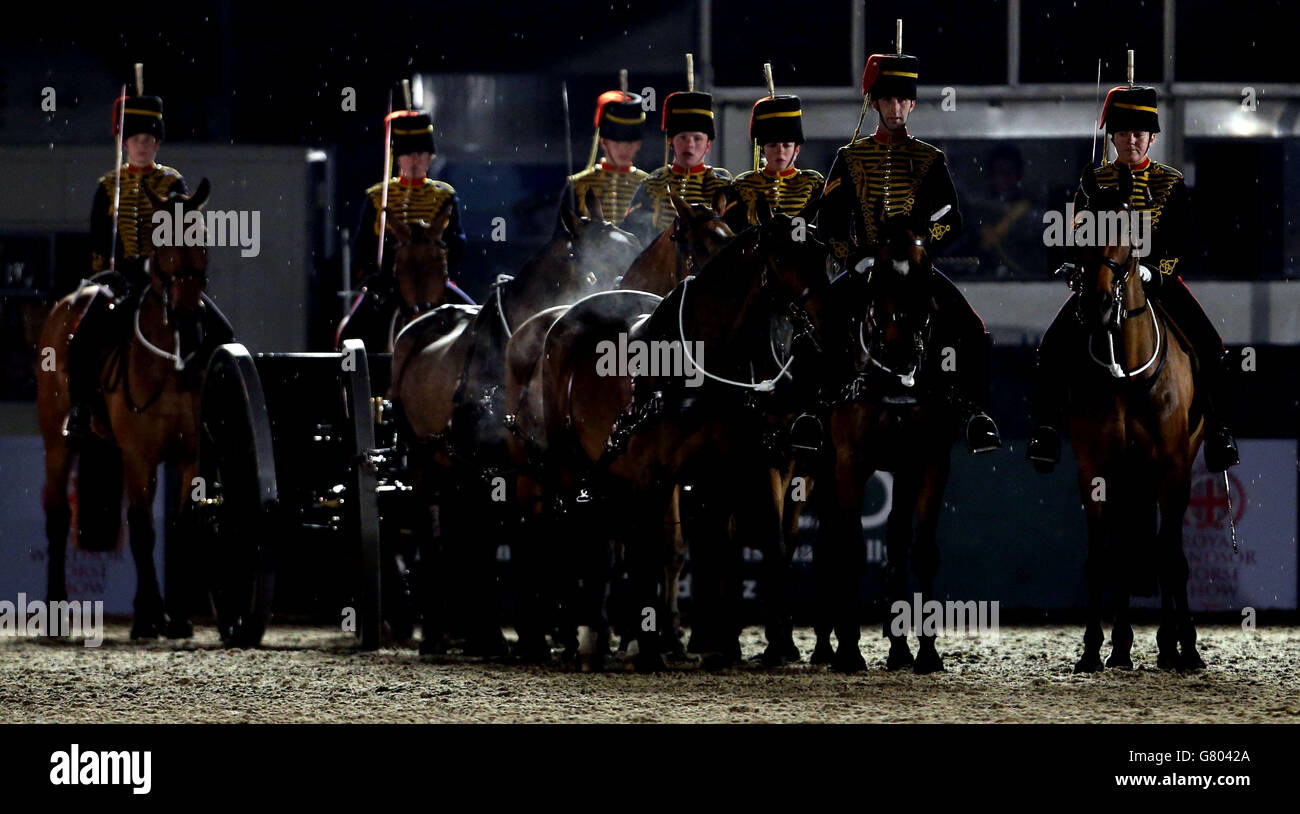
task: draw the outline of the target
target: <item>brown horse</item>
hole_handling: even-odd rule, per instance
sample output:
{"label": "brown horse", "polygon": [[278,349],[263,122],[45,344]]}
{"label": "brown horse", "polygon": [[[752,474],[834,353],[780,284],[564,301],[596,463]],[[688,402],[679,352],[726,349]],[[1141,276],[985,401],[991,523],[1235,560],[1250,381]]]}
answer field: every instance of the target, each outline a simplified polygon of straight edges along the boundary
{"label": "brown horse", "polygon": [[[423,221],[403,222],[392,209],[387,210],[386,229],[397,241],[393,259],[393,275],[397,296],[365,289],[341,321],[336,332],[336,346],[341,348],[344,338],[361,338],[370,352],[392,352],[396,336],[405,325],[418,316],[448,301],[448,254],[446,246],[439,236],[443,234],[451,218],[451,203],[447,202],[431,225]],[[459,301],[463,297],[457,289],[452,299]]]}
{"label": "brown horse", "polygon": [[[202,378],[201,360],[193,358],[201,338],[202,293],[206,283],[207,255],[205,246],[150,246],[150,283],[132,302],[117,302],[134,325],[134,335],[109,355],[98,379],[106,403],[107,427],[97,418],[93,429],[102,441],[84,441],[80,457],[110,444],[118,448],[109,459],[114,470],[95,474],[119,485],[101,494],[102,506],[89,506],[86,477],[79,479],[79,513],[83,519],[95,510],[109,516],[108,539],[92,544],[99,549],[112,546],[120,520],[121,484],[125,483],[130,546],[138,577],[132,638],[192,635],[179,585],[168,584],[166,611],[152,560],[155,538],[152,514],[159,463],[175,461],[180,472],[181,517],[189,517],[197,454],[197,419]],[[55,303],[41,334],[42,347],[53,349],[56,367],[39,377],[37,406],[46,455],[46,478],[43,498],[49,551],[49,599],[66,599],[65,557],[70,518],[68,486],[74,455],[63,432],[69,407],[67,363],[70,341],[79,320],[96,298],[111,294],[101,285],[88,284]],[[178,201],[186,212],[202,210],[210,191],[205,178],[192,197],[175,193],[165,202],[148,193],[156,211],[171,211]]]}
{"label": "brown horse", "polygon": [[[1187,605],[1188,564],[1182,546],[1183,517],[1190,499],[1191,468],[1201,442],[1204,420],[1193,412],[1193,357],[1168,317],[1147,297],[1137,271],[1138,259],[1129,245],[1110,245],[1085,253],[1077,285],[1077,315],[1087,334],[1087,346],[1071,354],[1081,364],[1069,387],[1070,435],[1087,522],[1089,605],[1083,652],[1074,672],[1101,671],[1103,593],[1109,588],[1115,613],[1108,667],[1131,667],[1132,628],[1129,619],[1129,595],[1149,592],[1157,570],[1163,610],[1157,636],[1160,669],[1199,669],[1206,666],[1196,650],[1196,634]],[[1099,189],[1094,174],[1085,173],[1084,189],[1093,212],[1129,212],[1132,177],[1121,165],[1119,189]]]}
{"label": "brown horse", "polygon": [[669,196],[677,213],[673,226],[663,231],[635,260],[618,285],[619,289],[646,291],[662,297],[668,294],[687,274],[693,274],[712,256],[734,238],[734,234],[723,218],[726,205],[725,193],[720,192],[716,195],[712,209],[702,204],[690,204],[674,190]]}
{"label": "brown horse", "polygon": [[[603,530],[599,538],[574,541],[583,576],[568,605],[576,623],[597,634],[605,628],[604,590],[609,575],[602,540],[606,534],[622,540],[634,598],[626,627],[637,639],[628,650],[640,670],[661,668],[659,620],[667,615],[658,595],[666,560],[662,527],[678,484],[708,482],[735,486],[722,497],[724,522],[735,508],[734,497],[753,498],[755,482],[767,481],[769,464],[760,439],[766,422],[763,401],[782,378],[778,373],[758,384],[751,379],[754,361],[767,359],[769,318],[774,313],[793,315],[801,337],[815,336],[817,316],[824,308],[825,248],[814,240],[797,241],[789,218],[763,212],[762,227],[746,233],[714,256],[699,274],[684,281],[645,318],[637,317],[646,303],[632,302],[616,308],[583,307],[595,297],[573,308],[548,332],[541,370],[529,390],[540,389],[540,423],[549,455],[545,472],[562,504],[597,512],[589,527]],[[710,575],[697,574],[697,613],[696,634],[709,642],[708,652],[739,652],[733,573],[727,539],[701,537],[692,559]],[[666,349],[676,348],[683,361],[671,370],[611,370],[607,354],[621,341]],[[780,537],[779,519],[767,531]]]}
{"label": "brown horse", "polygon": [[[598,198],[590,190],[586,201],[589,218],[563,210],[564,233],[546,244],[514,278],[500,278],[482,307],[443,306],[410,323],[399,336],[394,352],[391,394],[404,416],[404,433],[412,451],[411,466],[440,537],[454,547],[448,554],[476,557],[463,568],[443,568],[443,574],[470,572],[469,580],[488,578],[504,522],[498,488],[505,480],[500,473],[510,466],[504,392],[507,343],[535,313],[575,300],[590,291],[608,289],[641,250],[636,237],[605,220]],[[477,651],[500,652],[502,644],[490,589],[476,583],[472,596]],[[421,652],[437,652],[443,647],[444,611],[426,606],[425,640]],[[434,600],[433,592],[425,589],[426,600]],[[473,536],[477,542],[456,547]]]}
{"label": "brown horse", "polygon": [[[829,663],[835,670],[853,672],[866,667],[858,645],[860,637],[859,595],[866,554],[860,521],[866,483],[875,471],[893,472],[893,499],[886,530],[887,560],[885,587],[887,602],[910,601],[907,564],[910,549],[923,601],[931,597],[939,560],[937,528],[948,476],[955,418],[941,392],[942,371],[927,354],[932,319],[938,307],[927,286],[931,266],[920,225],[896,219],[886,223],[886,235],[868,275],[848,270],[831,285],[838,294],[835,345],[849,352],[839,367],[828,370],[832,393],[829,415],[830,444],[820,475],[825,486],[819,495],[820,521],[814,566],[822,598],[813,663]],[[883,634],[890,639],[889,670],[912,666],[917,674],[944,669],[933,636],[917,630],[920,646],[915,660],[907,643],[907,631],[893,629],[894,618],[886,618]],[[832,619],[839,646],[833,653],[829,641]]]}

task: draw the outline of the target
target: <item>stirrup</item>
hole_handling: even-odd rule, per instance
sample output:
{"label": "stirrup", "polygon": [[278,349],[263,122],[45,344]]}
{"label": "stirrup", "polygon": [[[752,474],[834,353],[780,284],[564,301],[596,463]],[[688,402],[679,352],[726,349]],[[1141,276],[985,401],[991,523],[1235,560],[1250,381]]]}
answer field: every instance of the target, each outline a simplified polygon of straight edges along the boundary
{"label": "stirrup", "polygon": [[1038,425],[1033,430],[1027,448],[1026,457],[1033,465],[1036,471],[1049,474],[1060,460],[1061,448],[1060,434],[1054,427],[1047,425]]}
{"label": "stirrup", "polygon": [[996,425],[992,418],[982,411],[976,411],[969,417],[966,427],[966,435],[968,446],[968,451],[972,454],[976,454],[994,451],[1003,445]]}

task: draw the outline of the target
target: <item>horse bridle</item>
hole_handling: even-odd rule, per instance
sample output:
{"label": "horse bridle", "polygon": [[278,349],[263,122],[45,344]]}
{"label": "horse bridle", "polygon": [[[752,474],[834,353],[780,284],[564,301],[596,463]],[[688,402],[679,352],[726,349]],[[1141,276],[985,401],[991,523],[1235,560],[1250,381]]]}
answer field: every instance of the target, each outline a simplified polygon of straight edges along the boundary
{"label": "horse bridle", "polygon": [[[1106,329],[1106,335],[1109,360],[1100,359],[1093,351],[1092,334],[1088,335],[1087,350],[1092,360],[1107,370],[1116,379],[1133,379],[1141,375],[1160,359],[1160,367],[1164,365],[1161,351],[1164,347],[1156,314],[1152,312],[1152,325],[1155,337],[1153,352],[1146,362],[1132,371],[1126,371],[1115,357],[1115,337],[1120,334],[1124,320],[1140,315],[1148,310],[1148,303],[1144,302],[1141,307],[1131,310],[1125,308],[1123,303],[1125,290],[1138,260],[1130,245],[1127,256],[1122,262],[1103,256],[1097,261],[1112,271],[1115,279],[1111,292],[1113,300],[1114,315]],[[1076,317],[1082,325],[1084,321],[1082,310],[1083,298],[1076,297]],[[1149,377],[1148,382],[1154,382],[1160,372],[1158,367],[1155,376]]]}
{"label": "horse bridle", "polygon": [[[679,216],[674,222],[673,229],[669,239],[675,244],[678,260],[687,275],[696,275],[696,262],[692,252],[683,245],[688,242],[686,237],[692,227],[694,229],[694,220],[689,228],[683,226],[682,220]],[[711,224],[717,222],[725,223],[725,219],[720,215],[714,213],[707,222]]]}

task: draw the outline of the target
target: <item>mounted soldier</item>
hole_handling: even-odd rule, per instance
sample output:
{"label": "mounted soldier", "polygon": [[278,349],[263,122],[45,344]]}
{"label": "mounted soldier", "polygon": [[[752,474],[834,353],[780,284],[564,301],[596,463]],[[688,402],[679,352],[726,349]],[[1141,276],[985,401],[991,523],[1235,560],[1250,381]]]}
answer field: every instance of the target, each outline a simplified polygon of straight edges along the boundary
{"label": "mounted soldier", "polygon": [[754,202],[761,196],[765,198],[773,212],[793,216],[798,215],[820,198],[825,181],[824,177],[815,170],[795,168],[795,163],[804,142],[800,97],[791,95],[776,96],[772,83],[770,64],[765,64],[764,69],[769,85],[769,95],[757,101],[752,108],[749,130],[755,149],[755,168],[736,177],[733,186],[740,205],[732,207],[728,213],[728,225],[737,233],[758,222]]}
{"label": "mounted soldier", "polygon": [[666,152],[670,147],[672,158],[642,181],[633,198],[622,227],[635,234],[647,246],[674,223],[678,213],[670,198],[670,192],[676,192],[690,204],[713,206],[718,193],[730,194],[732,177],[727,170],[706,165],[705,161],[716,135],[711,94],[694,91],[692,55],[688,54],[688,91],[672,93],[663,100],[662,127],[667,139]]}
{"label": "mounted soldier", "polygon": [[[177,170],[155,162],[165,132],[161,97],[143,95],[142,67],[137,64],[137,94],[131,97],[124,94],[114,102],[113,134],[117,142],[119,169],[106,173],[98,180],[91,213],[91,282],[98,286],[76,329],[69,347],[68,385],[71,402],[65,432],[71,439],[85,439],[92,434],[93,417],[98,417],[100,427],[108,426],[102,402],[97,396],[103,354],[127,337],[126,304],[151,283],[147,259],[152,253],[151,235],[155,208],[150,196],[165,202],[171,195],[188,195],[185,180]],[[198,322],[206,351],[234,336],[230,324],[204,293]],[[126,155],[126,167],[120,164],[123,151]]]}
{"label": "mounted soldier", "polygon": [[[646,118],[641,96],[626,92],[626,71],[622,71],[624,89],[606,91],[598,97],[594,121],[596,129],[588,162],[584,170],[569,177],[561,207],[576,204],[579,216],[588,217],[585,200],[588,189],[595,191],[605,216],[617,221],[622,219],[642,181],[650,174],[634,165],[641,146]],[[565,228],[557,219],[557,231]],[[598,148],[601,160],[596,160]]]}
{"label": "mounted soldier", "polygon": [[[874,133],[859,139],[861,120],[852,141],[838,151],[825,185],[818,220],[819,230],[840,265],[865,281],[882,244],[888,242],[892,222],[913,221],[922,233],[917,239],[931,253],[942,249],[954,240],[963,228],[957,196],[941,150],[908,134],[907,120],[916,103],[919,59],[900,52],[896,55],[874,54],[869,58],[863,74],[864,118],[868,106],[879,114]],[[927,286],[937,306],[932,349],[954,347],[957,383],[946,392],[963,424],[970,452],[988,452],[1002,446],[996,425],[986,411],[989,387],[989,337],[980,318],[950,280],[932,265]]]}
{"label": "mounted soldier", "polygon": [[[445,206],[451,205],[451,217],[440,238],[446,245],[449,269],[454,276],[459,271],[467,240],[460,221],[457,195],[453,186],[426,176],[436,152],[431,115],[411,108],[395,111],[388,116],[391,125],[390,154],[396,159],[398,174],[367,189],[354,246],[353,266],[362,282],[363,295],[371,299],[383,299],[393,295],[394,285],[392,267],[396,238],[390,233],[384,234],[383,267],[379,268],[379,243],[381,231],[381,212],[387,207],[389,218],[395,218],[405,224],[422,221],[428,224],[434,222]],[[450,279],[446,286],[465,303],[473,303]]]}
{"label": "mounted soldier", "polygon": [[[1225,402],[1227,354],[1215,326],[1177,273],[1193,262],[1197,253],[1189,194],[1182,173],[1168,165],[1151,160],[1147,154],[1159,131],[1156,89],[1128,83],[1108,91],[1099,123],[1118,153],[1114,164],[1103,159],[1101,166],[1084,169],[1085,176],[1092,175],[1099,187],[1119,188],[1120,165],[1128,169],[1132,179],[1131,211],[1143,216],[1150,212],[1150,252],[1139,260],[1138,271],[1148,294],[1152,294],[1186,337],[1196,357],[1194,388],[1206,418],[1204,445],[1206,467],[1216,473],[1240,462],[1236,445],[1220,411]],[[1072,294],[1041,338],[1032,403],[1031,436],[1026,455],[1038,471],[1049,472],[1059,460],[1072,348],[1080,348],[1086,340],[1076,317],[1077,294]],[[1077,212],[1086,208],[1087,196],[1081,187],[1073,200]],[[1070,274],[1073,282],[1075,264],[1069,261],[1060,269]]]}

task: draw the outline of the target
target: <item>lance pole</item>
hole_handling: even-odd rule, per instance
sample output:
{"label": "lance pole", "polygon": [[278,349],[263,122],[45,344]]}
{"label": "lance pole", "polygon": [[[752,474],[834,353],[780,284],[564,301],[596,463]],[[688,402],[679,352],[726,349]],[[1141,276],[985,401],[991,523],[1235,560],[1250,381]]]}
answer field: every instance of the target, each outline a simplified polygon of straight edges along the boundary
{"label": "lance pole", "polygon": [[392,101],[392,92],[390,88],[385,119],[384,134],[384,169],[381,190],[381,205],[379,213],[379,229],[376,268],[377,272],[382,270],[383,255],[386,232],[386,225],[388,194],[390,181],[392,156],[390,148],[391,141]]}
{"label": "lance pole", "polygon": [[[111,272],[115,271],[116,248],[118,228],[121,186],[121,176],[126,95],[127,86],[123,82],[117,102],[115,129],[115,163],[113,203],[111,213],[112,217],[110,245],[109,250],[109,268]],[[137,75],[140,76],[141,66],[137,65]]]}

